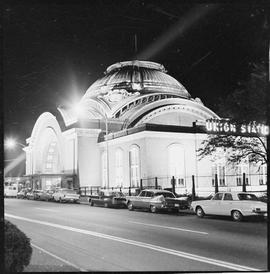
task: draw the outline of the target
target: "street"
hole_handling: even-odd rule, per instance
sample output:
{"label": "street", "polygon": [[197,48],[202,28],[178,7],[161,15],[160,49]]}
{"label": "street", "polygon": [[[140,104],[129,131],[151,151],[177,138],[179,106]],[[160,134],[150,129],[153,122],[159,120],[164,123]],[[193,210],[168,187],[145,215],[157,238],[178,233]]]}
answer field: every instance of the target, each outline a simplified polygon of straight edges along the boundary
{"label": "street", "polygon": [[125,209],[117,209],[97,207],[92,207],[82,204],[68,204],[16,199],[5,199],[5,218],[19,227],[31,240],[33,248],[44,254],[50,264],[50,260],[59,261],[67,267],[66,271],[197,271],[254,271],[267,269],[267,222],[260,220],[249,220],[242,222],[233,222],[230,218],[212,217],[198,218],[194,215],[185,213],[171,214],[154,214],[142,211],[129,211]]}

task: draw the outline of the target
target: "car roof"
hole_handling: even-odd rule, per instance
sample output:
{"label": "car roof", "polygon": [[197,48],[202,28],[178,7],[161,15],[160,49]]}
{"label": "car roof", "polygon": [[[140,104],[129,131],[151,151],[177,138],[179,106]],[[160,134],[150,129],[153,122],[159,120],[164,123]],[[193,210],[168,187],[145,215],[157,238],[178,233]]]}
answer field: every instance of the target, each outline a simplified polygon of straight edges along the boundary
{"label": "car roof", "polygon": [[141,191],[148,191],[156,193],[160,193],[158,192],[163,193],[172,193],[172,192],[167,190],[153,189],[144,189]]}

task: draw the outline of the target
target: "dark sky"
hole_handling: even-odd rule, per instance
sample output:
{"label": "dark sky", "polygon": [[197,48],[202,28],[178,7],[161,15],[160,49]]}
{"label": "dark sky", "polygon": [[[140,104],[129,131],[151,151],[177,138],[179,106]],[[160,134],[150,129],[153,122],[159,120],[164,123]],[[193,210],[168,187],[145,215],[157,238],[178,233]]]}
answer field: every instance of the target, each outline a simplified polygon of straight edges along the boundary
{"label": "dark sky", "polygon": [[[264,36],[267,10],[265,5],[242,4],[195,4],[191,1],[126,0],[72,1],[25,1],[5,3],[3,15],[4,44],[4,82],[4,136],[13,136],[23,144],[30,135],[35,121],[41,113],[52,109],[71,100],[74,96],[81,97],[92,83],[101,76],[107,67],[115,62],[129,60],[141,55],[152,45],[155,49],[168,38],[169,42],[164,45],[152,56],[145,56],[148,60],[162,63],[171,75],[183,84],[194,98],[199,96],[206,105],[214,110],[216,102],[235,88],[239,82],[247,79],[250,69],[250,63],[259,61],[265,58],[267,49]],[[134,40],[135,34],[137,38],[137,52],[135,52]]]}

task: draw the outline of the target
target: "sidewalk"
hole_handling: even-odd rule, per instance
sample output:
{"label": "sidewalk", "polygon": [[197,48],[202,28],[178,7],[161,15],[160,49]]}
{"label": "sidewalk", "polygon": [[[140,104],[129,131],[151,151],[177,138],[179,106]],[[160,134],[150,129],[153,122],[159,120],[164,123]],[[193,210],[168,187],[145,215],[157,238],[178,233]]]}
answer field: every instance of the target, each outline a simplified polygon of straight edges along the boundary
{"label": "sidewalk", "polygon": [[23,272],[79,272],[81,271],[77,268],[72,266],[64,262],[60,259],[56,258],[49,254],[40,250],[33,246],[32,247],[32,251],[33,249],[31,260],[29,265],[25,268]]}

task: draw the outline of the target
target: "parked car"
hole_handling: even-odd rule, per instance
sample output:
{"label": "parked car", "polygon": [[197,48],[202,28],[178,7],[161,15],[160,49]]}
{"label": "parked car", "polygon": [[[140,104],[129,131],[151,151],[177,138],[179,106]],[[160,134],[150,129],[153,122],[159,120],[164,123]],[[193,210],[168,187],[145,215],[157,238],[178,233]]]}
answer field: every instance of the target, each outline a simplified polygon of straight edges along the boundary
{"label": "parked car", "polygon": [[57,189],[53,195],[52,194],[54,201],[61,202],[73,202],[75,203],[79,201],[80,196],[76,191],[72,189],[67,189],[63,188],[61,189]]}
{"label": "parked car", "polygon": [[231,216],[234,221],[242,221],[243,217],[250,216],[267,216],[267,204],[260,201],[258,199],[254,194],[245,192],[217,192],[211,200],[207,200],[195,201],[191,203],[191,207],[196,213],[198,217],[202,217],[205,215],[216,215]]}
{"label": "parked car", "polygon": [[34,200],[34,194],[33,190],[31,190],[26,193],[26,198],[30,200],[30,199]]}
{"label": "parked car", "polygon": [[142,190],[138,196],[128,196],[126,197],[127,201],[127,206],[129,210],[132,210],[136,208],[147,209],[154,213],[158,211],[173,211],[178,212],[180,208],[181,209],[188,209],[188,203],[187,199],[180,198],[176,198],[174,194],[172,192],[164,190],[150,189],[144,189],[146,190]]}
{"label": "parked car", "polygon": [[53,190],[45,190],[38,192],[36,195],[36,199],[40,200],[49,201],[53,200],[53,196],[54,192]]}
{"label": "parked car", "polygon": [[22,199],[26,199],[27,189],[21,189],[17,194],[17,198],[20,199],[21,198]]}
{"label": "parked car", "polygon": [[33,189],[35,190],[31,190],[26,193],[26,198],[29,199],[36,200],[38,199],[40,194],[41,194],[42,190]]}
{"label": "parked car", "polygon": [[100,191],[98,195],[92,196],[89,197],[89,202],[91,206],[95,205],[99,206],[110,207],[126,207],[126,199],[122,193],[121,192],[105,191]]}

